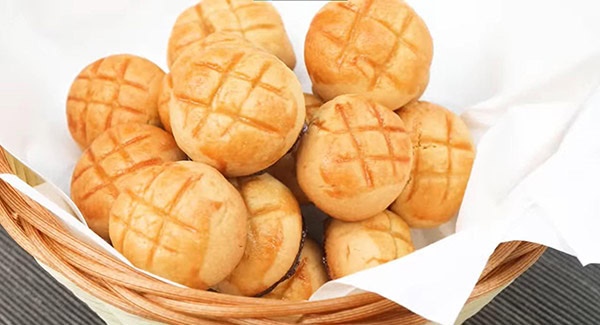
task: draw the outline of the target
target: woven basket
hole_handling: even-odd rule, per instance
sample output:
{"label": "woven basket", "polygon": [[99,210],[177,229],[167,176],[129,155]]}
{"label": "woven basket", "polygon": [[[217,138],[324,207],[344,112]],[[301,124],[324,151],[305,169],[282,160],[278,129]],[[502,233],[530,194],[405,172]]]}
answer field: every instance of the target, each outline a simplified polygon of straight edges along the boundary
{"label": "woven basket", "polygon": [[[374,293],[365,293],[339,298],[309,302],[289,302],[259,298],[241,297],[173,286],[138,272],[114,258],[75,239],[62,228],[51,213],[4,182],[0,180],[0,223],[18,244],[41,263],[49,268],[52,274],[77,293],[96,310],[91,303],[100,301],[110,309],[141,321],[135,323],[157,324],[151,321],[173,324],[264,324],[268,325],[298,323],[308,324],[421,324],[426,322],[423,318],[396,304]],[[488,302],[491,298],[532,265],[544,251],[545,247],[536,244],[513,241],[499,245],[491,257],[469,299],[465,313],[472,314]],[[14,173],[32,186],[41,181],[0,148],[0,173]]]}

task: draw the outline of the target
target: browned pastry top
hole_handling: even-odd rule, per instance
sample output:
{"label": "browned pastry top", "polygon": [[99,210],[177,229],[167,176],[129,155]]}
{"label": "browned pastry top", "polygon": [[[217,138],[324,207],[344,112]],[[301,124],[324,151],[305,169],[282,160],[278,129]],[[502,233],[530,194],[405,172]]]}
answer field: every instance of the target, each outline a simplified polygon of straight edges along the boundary
{"label": "browned pastry top", "polygon": [[335,279],[385,263],[404,256],[415,250],[410,235],[408,225],[398,216],[387,209],[373,217],[359,222],[345,222],[333,219],[326,229],[325,238],[325,252],[330,278]]}
{"label": "browned pastry top", "polygon": [[252,174],[273,164],[286,153],[295,141],[304,123],[305,113],[304,100],[299,81],[293,73],[275,57],[263,51],[250,48],[226,46],[209,47],[199,55],[182,56],[173,67],[171,73],[173,80],[173,92],[177,103],[170,109],[171,127],[178,144],[192,159],[210,164],[229,176],[239,176]]}
{"label": "browned pastry top", "polygon": [[220,173],[210,166],[201,163],[186,161],[147,168],[131,178],[128,188],[119,195],[110,212],[110,234],[114,247],[126,257],[135,266],[162,277],[193,288],[204,289],[217,283],[230,273],[240,260],[245,249],[247,210],[239,193]]}
{"label": "browned pastry top", "polygon": [[400,197],[394,203],[390,208],[402,217],[413,227],[433,227],[447,221],[458,212],[470,174],[475,155],[474,148],[469,130],[461,119],[450,111],[440,106],[427,102],[420,101],[412,103],[400,109],[398,113],[404,121],[412,140],[414,160],[411,172],[411,177]]}
{"label": "browned pastry top", "polygon": [[121,124],[109,129],[96,138],[84,153],[75,167],[71,182],[71,197],[82,213],[91,229],[108,241],[108,223],[109,211],[114,201],[127,183],[129,177],[142,168],[154,165],[159,165],[165,162],[185,159],[185,154],[179,150],[172,136],[157,127],[143,124]]}
{"label": "browned pastry top", "polygon": [[334,217],[349,221],[367,218],[385,209],[395,198],[389,198],[400,193],[408,178],[412,156],[410,139],[405,131],[403,122],[396,114],[381,105],[357,95],[342,95],[322,106],[317,116],[311,123],[307,134],[303,137],[298,155],[297,170],[299,184],[308,197],[322,210]]}
{"label": "browned pastry top", "polygon": [[170,68],[180,54],[192,45],[200,41],[211,34],[217,32],[226,32],[236,34],[246,39],[256,46],[276,56],[292,69],[295,65],[295,57],[292,46],[286,33],[281,18],[275,8],[267,2],[257,2],[250,0],[203,0],[196,5],[186,10],[178,17],[170,37],[168,53],[168,61]]}
{"label": "browned pastry top", "polygon": [[[201,52],[209,48],[216,46],[252,47],[256,47],[241,36],[237,34],[225,32],[215,32],[200,41],[185,47],[186,56],[194,56],[201,55]],[[158,100],[158,111],[161,123],[167,132],[172,133],[170,122],[170,107],[174,105],[176,99],[172,95],[173,82],[170,73],[165,75],[162,82]]]}
{"label": "browned pastry top", "polygon": [[305,49],[305,62],[310,76],[313,82],[313,91],[326,101],[342,94],[351,93],[362,94],[383,104],[392,109],[399,107],[418,96],[424,91],[429,79],[429,68],[432,58],[432,41],[426,26],[419,16],[403,0],[351,0],[327,3],[317,14],[312,22],[306,38]]}
{"label": "browned pastry top", "polygon": [[83,148],[87,147],[100,133],[114,125],[133,122],[159,125],[159,119],[157,109],[157,101],[160,84],[164,75],[163,71],[153,63],[143,58],[131,55],[114,55],[99,60],[89,65],[81,71],[74,81],[70,89],[66,105],[68,125],[71,133],[76,142]]}

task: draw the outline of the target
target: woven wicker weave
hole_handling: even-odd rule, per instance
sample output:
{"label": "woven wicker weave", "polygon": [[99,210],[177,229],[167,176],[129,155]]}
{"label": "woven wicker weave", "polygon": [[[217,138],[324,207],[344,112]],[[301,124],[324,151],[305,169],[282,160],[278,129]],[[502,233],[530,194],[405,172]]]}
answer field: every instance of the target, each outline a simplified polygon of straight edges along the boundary
{"label": "woven wicker weave", "polygon": [[[366,293],[340,298],[309,302],[292,302],[235,296],[172,286],[136,271],[117,260],[79,241],[63,230],[51,213],[4,182],[0,181],[0,223],[18,244],[34,257],[92,296],[125,312],[147,319],[172,324],[264,324],[268,325],[296,323],[311,324],[420,324],[426,321],[403,307],[372,293]],[[473,301],[504,287],[534,263],[545,250],[544,246],[523,242],[508,242],[500,245],[491,257],[468,301]],[[0,146],[0,173],[13,173],[32,185],[40,181],[34,176],[29,174],[5,153]]]}

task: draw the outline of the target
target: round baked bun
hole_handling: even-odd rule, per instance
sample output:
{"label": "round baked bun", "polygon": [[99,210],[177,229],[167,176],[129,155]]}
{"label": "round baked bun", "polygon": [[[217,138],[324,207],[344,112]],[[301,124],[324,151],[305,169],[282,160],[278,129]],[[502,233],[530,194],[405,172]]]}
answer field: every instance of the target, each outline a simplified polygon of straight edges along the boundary
{"label": "round baked bun", "polygon": [[410,179],[399,197],[390,208],[404,219],[411,227],[420,228],[434,227],[446,222],[457,214],[462,201],[470,174],[475,155],[475,151],[469,130],[461,119],[450,111],[440,106],[427,102],[420,101],[409,104],[398,111],[399,116],[404,120],[407,131],[412,139],[414,163],[412,167]]}
{"label": "round baked bun", "polygon": [[220,32],[224,31],[240,35],[256,46],[276,56],[292,69],[294,68],[296,61],[292,46],[284,28],[283,23],[276,9],[270,4],[266,2],[257,2],[250,0],[204,0],[186,10],[178,17],[170,37],[168,47],[168,64],[170,68],[178,57],[189,47],[215,32]]}
{"label": "round baked bun", "polygon": [[292,270],[301,248],[303,237],[303,223],[299,206],[292,194],[284,185],[265,172],[261,175],[236,179],[232,181],[237,187],[240,192],[249,211],[248,234],[246,249],[241,261],[227,278],[215,287],[220,292],[237,295],[252,296],[262,295],[270,290]]}
{"label": "round baked bun", "polygon": [[249,175],[262,170],[273,164],[289,150],[296,140],[303,126],[305,117],[304,99],[300,84],[294,73],[275,57],[263,51],[246,47],[236,47],[223,45],[205,49],[201,55],[183,55],[178,59],[171,72],[173,83],[173,95],[176,101],[170,110],[171,127],[175,138],[180,148],[196,161],[207,163],[230,177]]}
{"label": "round baked bun", "polygon": [[334,218],[347,221],[358,221],[371,217],[387,208],[401,192],[408,179],[411,163],[412,153],[410,140],[404,129],[404,123],[394,112],[377,103],[358,95],[342,95],[324,104],[316,117],[311,123],[307,132],[302,138],[297,158],[297,176],[299,184],[303,191],[316,206]]}
{"label": "round baked bun", "polygon": [[411,239],[408,225],[397,215],[390,211],[386,210],[371,218],[358,222],[348,222],[332,219],[326,229],[324,246],[328,272],[331,279],[337,279],[353,273],[377,266],[402,257],[414,251],[414,247]]}
{"label": "round baked bun", "polygon": [[395,109],[419,97],[424,92],[429,80],[429,72],[433,50],[432,40],[424,21],[403,0],[350,0],[339,2],[329,2],[316,15],[313,19],[306,37],[304,55],[306,67],[313,84],[313,92],[326,101],[343,94],[361,94],[386,106],[391,109]]}
{"label": "round baked bun", "polygon": [[110,56],[96,61],[83,69],[73,82],[69,91],[66,106],[68,126],[73,138],[81,148],[85,148],[98,136],[107,129],[114,125],[128,123],[160,124],[157,106],[157,102],[160,86],[164,73],[158,66],[146,59],[136,56],[123,54]]}
{"label": "round baked bun", "polygon": [[290,278],[280,283],[268,294],[264,296],[265,298],[278,299],[292,301],[297,301],[308,300],[315,291],[328,281],[328,279],[323,262],[323,254],[321,248],[313,240],[306,238],[304,244],[296,271]]}
{"label": "round baked bun", "polygon": [[237,190],[215,169],[205,164],[186,161],[166,164],[144,169],[130,179],[130,185],[119,195],[110,212],[110,237],[115,248],[137,267],[167,279],[192,288],[205,289],[218,283],[232,271],[240,260],[244,252],[246,241],[246,225],[248,213],[243,200]]}
{"label": "round baked bun", "polygon": [[129,178],[142,168],[155,165],[159,165],[165,162],[181,160],[185,159],[185,154],[179,150],[172,136],[155,126],[134,123],[117,125],[109,129],[96,138],[84,152],[74,169],[71,181],[71,197],[85,218],[89,227],[105,240],[109,241],[109,211],[117,197],[127,183]]}
{"label": "round baked bun", "polygon": [[[216,46],[252,47],[257,48],[242,37],[237,34],[226,32],[215,32],[195,43],[186,47],[184,52],[186,56],[194,56],[201,55],[201,52],[208,48]],[[161,123],[166,131],[172,133],[170,122],[170,108],[175,101],[174,97],[172,95],[172,79],[170,74],[166,74],[164,77],[162,82],[158,100],[158,110]]]}

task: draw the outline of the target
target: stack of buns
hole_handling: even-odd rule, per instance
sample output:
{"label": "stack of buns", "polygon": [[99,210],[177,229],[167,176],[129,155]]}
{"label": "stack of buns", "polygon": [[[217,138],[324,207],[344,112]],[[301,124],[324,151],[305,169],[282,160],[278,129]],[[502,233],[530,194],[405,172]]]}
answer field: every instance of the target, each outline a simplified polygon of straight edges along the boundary
{"label": "stack of buns", "polygon": [[[178,16],[168,44],[168,74],[146,59],[131,55],[112,55],[86,66],[72,84],[66,103],[68,126],[74,140],[84,151],[72,174],[71,195],[92,230],[111,244],[135,266],[169,280],[197,289],[209,289],[229,294],[289,300],[306,300],[329,279],[335,279],[398,259],[414,251],[409,228],[433,228],[450,220],[459,210],[475,155],[468,128],[457,115],[439,105],[419,100],[428,83],[433,51],[432,40],[424,21],[403,0],[353,0],[327,3],[315,16],[306,35],[304,58],[315,94],[305,94],[293,70],[297,61],[279,14],[270,3],[247,0],[203,0]],[[329,216],[324,230],[307,238],[306,220],[315,216],[304,214],[302,207],[312,205]]]}

